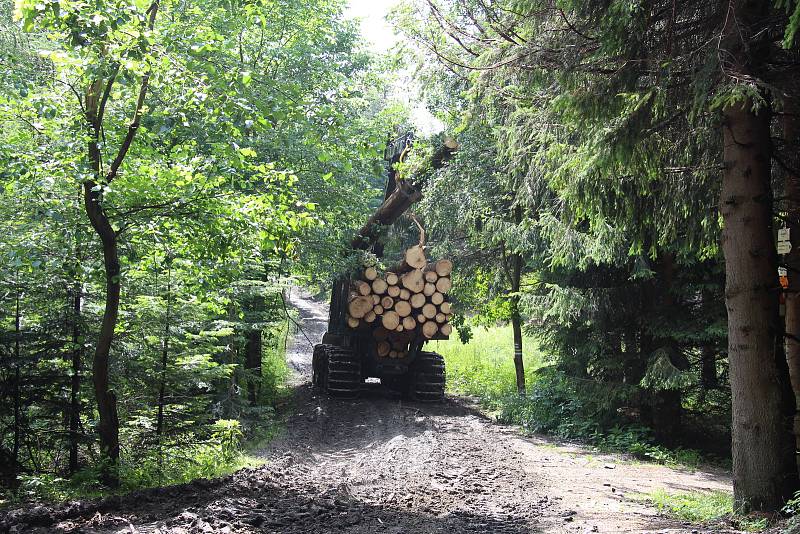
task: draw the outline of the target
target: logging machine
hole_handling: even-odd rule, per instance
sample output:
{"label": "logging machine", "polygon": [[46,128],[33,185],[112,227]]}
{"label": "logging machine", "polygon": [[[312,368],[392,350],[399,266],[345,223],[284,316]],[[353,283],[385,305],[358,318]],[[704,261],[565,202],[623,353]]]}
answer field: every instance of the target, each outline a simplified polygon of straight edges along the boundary
{"label": "logging machine", "polygon": [[[374,266],[366,266],[363,271],[339,276],[333,284],[327,333],[313,351],[313,385],[336,397],[353,398],[358,397],[366,378],[379,378],[384,385],[408,398],[424,401],[438,401],[444,398],[445,366],[443,358],[437,353],[422,350],[428,340],[447,339],[452,329],[448,322],[451,310],[446,294],[451,287],[450,276],[453,264],[448,260],[428,263],[424,251],[425,232],[415,219],[420,229],[420,243],[404,252],[404,260],[381,275]],[[419,185],[408,179],[398,179],[396,167],[411,149],[414,134],[408,133],[388,142],[384,157],[389,172],[383,201],[351,242],[353,249],[370,251],[378,258],[383,258],[383,244],[379,239],[383,231],[423,197]],[[458,144],[449,137],[431,156],[430,167],[440,168],[457,149]]]}

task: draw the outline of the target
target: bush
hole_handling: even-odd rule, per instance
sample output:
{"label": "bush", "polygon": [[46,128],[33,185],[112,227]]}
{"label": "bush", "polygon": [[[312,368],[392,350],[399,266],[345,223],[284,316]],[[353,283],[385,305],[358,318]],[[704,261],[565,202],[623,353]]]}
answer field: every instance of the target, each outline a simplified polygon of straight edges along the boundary
{"label": "bush", "polygon": [[[479,327],[474,328],[473,335],[466,344],[456,339],[435,342],[431,347],[445,357],[447,368],[447,387],[449,391],[478,397],[483,404],[492,409],[497,409],[503,404],[502,399],[516,394],[516,373],[513,360],[513,334],[510,326],[498,326],[489,328]],[[524,351],[524,360],[527,382],[532,381],[536,371],[542,364],[542,356],[534,340],[526,337],[523,341]]]}
{"label": "bush", "polygon": [[565,439],[581,440],[606,451],[626,452],[639,459],[663,464],[696,467],[702,460],[701,452],[691,449],[670,449],[655,443],[652,431],[644,426],[626,424],[616,409],[627,401],[624,388],[607,388],[601,383],[569,377],[555,366],[543,366],[544,358],[533,339],[524,339],[527,395],[523,397],[516,393],[511,327],[474,328],[474,335],[466,344],[453,340],[437,343],[436,348],[445,358],[447,366],[447,387],[449,391],[476,397],[484,407],[496,412],[498,421],[521,426],[527,432],[548,434]]}

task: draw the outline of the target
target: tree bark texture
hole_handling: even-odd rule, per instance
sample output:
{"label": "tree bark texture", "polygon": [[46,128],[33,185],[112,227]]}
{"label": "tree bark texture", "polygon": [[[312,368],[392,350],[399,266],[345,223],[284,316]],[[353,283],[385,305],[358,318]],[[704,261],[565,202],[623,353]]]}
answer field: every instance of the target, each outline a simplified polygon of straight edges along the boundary
{"label": "tree bark texture", "polygon": [[720,204],[723,221],[722,246],[726,263],[725,297],[729,326],[728,344],[732,395],[732,448],[735,504],[740,509],[777,510],[797,486],[797,474],[786,400],[788,372],[782,352],[777,350],[778,318],[777,261],[772,229],[772,198],[770,182],[770,117],[766,110],[753,111],[753,101],[749,98],[724,109],[723,139],[724,143],[724,172]]}

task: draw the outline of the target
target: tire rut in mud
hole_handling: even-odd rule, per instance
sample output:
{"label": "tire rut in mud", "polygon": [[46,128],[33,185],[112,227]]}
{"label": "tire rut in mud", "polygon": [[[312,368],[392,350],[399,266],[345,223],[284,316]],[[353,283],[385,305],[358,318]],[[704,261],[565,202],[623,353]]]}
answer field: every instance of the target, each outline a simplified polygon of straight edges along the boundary
{"label": "tire rut in mud", "polygon": [[481,425],[478,415],[466,413],[460,405],[409,404],[390,398],[376,385],[359,401],[329,399],[318,395],[305,385],[297,390],[296,413],[288,420],[286,433],[263,452],[269,463],[262,468],[245,470],[221,479],[139,492],[123,497],[11,513],[0,517],[0,529],[7,532],[114,532],[123,531],[187,533],[192,532],[226,533],[273,532],[290,533],[377,532],[520,533],[533,531],[542,504],[529,504],[530,489],[520,485],[509,491],[510,473],[501,472],[500,458],[473,442],[462,427],[446,421],[453,416],[476,420],[468,423]]}

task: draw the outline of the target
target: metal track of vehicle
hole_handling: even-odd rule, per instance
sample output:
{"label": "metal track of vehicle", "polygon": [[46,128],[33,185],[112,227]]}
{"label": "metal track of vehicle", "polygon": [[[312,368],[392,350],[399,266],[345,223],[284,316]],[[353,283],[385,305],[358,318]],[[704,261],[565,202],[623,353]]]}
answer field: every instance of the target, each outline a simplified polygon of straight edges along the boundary
{"label": "metal track of vehicle", "polygon": [[413,363],[410,393],[414,400],[430,402],[434,402],[441,401],[444,397],[445,382],[446,378],[445,373],[445,365],[443,357],[437,353],[433,352],[420,352],[417,360]]}
{"label": "metal track of vehicle", "polygon": [[324,381],[324,387],[328,394],[334,397],[345,398],[354,398],[359,396],[364,381],[361,368],[361,357],[350,349],[333,346],[327,346],[327,363]]}

